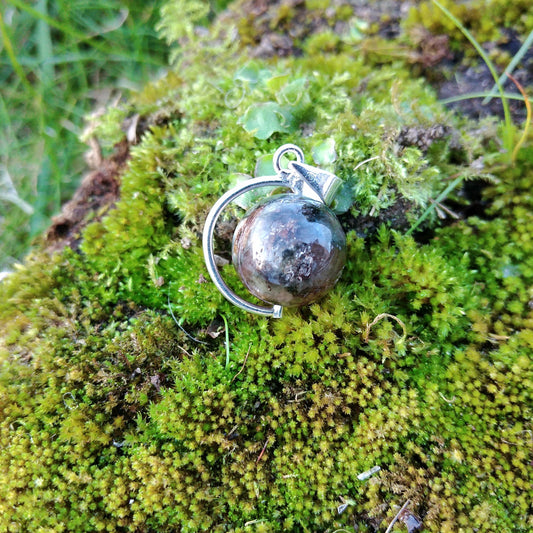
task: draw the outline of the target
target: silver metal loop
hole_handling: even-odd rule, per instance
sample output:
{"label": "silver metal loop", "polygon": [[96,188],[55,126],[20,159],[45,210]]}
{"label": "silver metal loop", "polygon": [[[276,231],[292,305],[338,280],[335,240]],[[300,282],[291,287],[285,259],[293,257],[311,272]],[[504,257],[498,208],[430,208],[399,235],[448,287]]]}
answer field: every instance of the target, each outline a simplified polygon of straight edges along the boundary
{"label": "silver metal loop", "polygon": [[285,170],[281,168],[281,158],[287,153],[293,153],[296,157],[296,161],[299,163],[304,163],[304,155],[302,150],[297,146],[293,144],[285,144],[276,150],[273,159],[273,164],[275,171],[279,174]]}
{"label": "silver metal loop", "polygon": [[213,206],[206,219],[203,234],[203,251],[207,268],[213,282],[226,299],[243,310],[265,316],[271,316],[279,319],[282,315],[282,306],[278,305],[271,307],[260,306],[249,302],[240,297],[229,288],[220,275],[217,268],[214,255],[214,232],[217,220],[225,207],[235,199],[245,193],[253,189],[272,186],[277,187],[282,186],[290,188],[289,186],[281,176],[268,176],[251,179],[225,193]]}

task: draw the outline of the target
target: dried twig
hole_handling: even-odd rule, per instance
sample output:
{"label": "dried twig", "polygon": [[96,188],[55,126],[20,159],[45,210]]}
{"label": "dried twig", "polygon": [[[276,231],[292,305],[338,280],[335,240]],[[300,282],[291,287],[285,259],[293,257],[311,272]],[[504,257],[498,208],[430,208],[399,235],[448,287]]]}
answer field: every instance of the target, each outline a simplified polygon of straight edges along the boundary
{"label": "dried twig", "polygon": [[232,379],[230,383],[231,384],[242,372],[243,371],[247,361],[247,359],[249,355],[252,344],[252,342],[250,342],[248,350],[243,363],[240,370],[239,371]]}
{"label": "dried twig", "polygon": [[445,401],[449,404],[453,404],[456,399],[455,395],[452,399],[450,399],[446,398],[440,391],[439,394],[442,398]]}
{"label": "dried twig", "polygon": [[461,217],[443,204],[432,199],[429,199],[431,203],[436,205],[436,207],[440,209],[446,213],[451,217],[458,220]]}
{"label": "dried twig", "polygon": [[305,400],[305,398],[300,398],[301,395],[303,395],[307,394],[312,391],[305,390],[307,391],[301,391],[295,394],[295,396],[293,400],[288,400],[288,403],[297,403]]}
{"label": "dried twig", "polygon": [[178,345],[178,348],[184,352],[185,354],[191,358],[192,358],[192,355],[184,348],[182,346]]}
{"label": "dried twig", "polygon": [[264,454],[267,447],[268,443],[270,439],[270,437],[268,437],[256,461],[257,464],[259,462]]}
{"label": "dried twig", "polygon": [[238,429],[238,425],[235,425],[232,429],[227,435],[226,437],[228,438]]}
{"label": "dried twig", "polygon": [[355,168],[353,169],[354,171],[356,170],[365,164],[369,162],[380,158],[382,156],[375,156],[370,158],[369,158],[357,164]]}
{"label": "dried twig", "polygon": [[375,466],[370,469],[357,475],[357,479],[361,481],[365,480],[369,478],[381,470],[381,466]]}
{"label": "dried twig", "polygon": [[385,532],[385,533],[389,533],[393,529],[392,528],[399,518],[405,509],[410,503],[410,499],[408,499],[403,505],[399,511],[390,523]]}
{"label": "dried twig", "polygon": [[244,527],[249,527],[247,526],[253,525],[259,523],[265,522],[267,520],[265,519],[257,519],[255,520],[249,521],[244,524]]}
{"label": "dried twig", "polygon": [[363,334],[363,341],[368,343],[371,328],[377,323],[384,318],[389,318],[394,320],[402,327],[403,333],[402,339],[405,339],[407,335],[406,325],[397,317],[393,315],[386,313],[381,313],[374,318],[374,320],[366,325],[365,330]]}
{"label": "dried twig", "polygon": [[510,336],[505,335],[489,334],[487,340],[493,344],[494,344],[498,345],[500,341],[506,341],[510,339]]}

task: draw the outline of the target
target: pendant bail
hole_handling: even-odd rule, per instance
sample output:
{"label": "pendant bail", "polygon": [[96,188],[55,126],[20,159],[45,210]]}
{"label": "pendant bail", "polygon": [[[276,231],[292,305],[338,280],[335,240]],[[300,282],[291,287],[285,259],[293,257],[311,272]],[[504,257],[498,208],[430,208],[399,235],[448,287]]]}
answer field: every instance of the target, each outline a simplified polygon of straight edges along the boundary
{"label": "pendant bail", "polygon": [[[323,203],[329,207],[342,183],[341,179],[335,175],[329,172],[313,166],[304,163],[304,155],[301,149],[295,145],[291,144],[285,144],[275,152],[273,162],[276,171],[294,192]],[[296,161],[289,161],[286,169],[281,168],[281,157],[287,153],[293,153],[296,157]]]}

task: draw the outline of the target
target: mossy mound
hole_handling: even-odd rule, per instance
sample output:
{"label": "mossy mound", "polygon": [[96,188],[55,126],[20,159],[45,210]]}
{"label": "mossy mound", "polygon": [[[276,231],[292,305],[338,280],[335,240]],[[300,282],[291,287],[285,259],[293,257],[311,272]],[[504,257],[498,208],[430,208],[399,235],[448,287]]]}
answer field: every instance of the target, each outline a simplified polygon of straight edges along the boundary
{"label": "mossy mound", "polygon": [[[501,151],[497,121],[472,122],[447,113],[425,80],[414,78],[407,58],[363,52],[366,37],[349,3],[295,2],[279,10],[275,27],[307,19],[307,30],[296,35],[286,58],[248,60],[250,50],[234,37],[240,32],[256,45],[252,21],[275,10],[261,2],[242,2],[213,25],[210,33],[195,30],[194,21],[207,15],[203,2],[172,1],[162,22],[164,35],[181,43],[173,72],[138,95],[129,106],[112,111],[94,130],[102,142],[122,141],[121,122],[129,117],[130,158],[120,177],[120,201],[94,213],[78,239],[68,234],[68,247],[50,254],[44,246],[0,284],[0,531],[328,531],[383,531],[404,503],[408,505],[395,531],[419,521],[427,531],[528,531],[532,529],[531,406],[533,331],[533,150],[529,139],[512,166]],[[246,314],[227,303],[208,280],[201,250],[201,226],[212,203],[242,175],[266,171],[276,148],[287,141],[300,145],[308,156],[345,179],[343,224],[348,231],[348,263],[337,287],[321,302],[272,320]],[[437,230],[439,213],[451,210],[436,200],[458,177],[487,179],[481,199],[458,186],[449,203],[460,215]],[[438,204],[421,226],[417,241],[407,232],[434,202]],[[236,276],[229,264],[222,273],[239,290]],[[229,237],[221,228],[218,245],[222,256]],[[228,225],[243,212],[236,206],[226,214]],[[53,232],[56,249],[64,236]],[[377,465],[381,471],[360,476]]]}

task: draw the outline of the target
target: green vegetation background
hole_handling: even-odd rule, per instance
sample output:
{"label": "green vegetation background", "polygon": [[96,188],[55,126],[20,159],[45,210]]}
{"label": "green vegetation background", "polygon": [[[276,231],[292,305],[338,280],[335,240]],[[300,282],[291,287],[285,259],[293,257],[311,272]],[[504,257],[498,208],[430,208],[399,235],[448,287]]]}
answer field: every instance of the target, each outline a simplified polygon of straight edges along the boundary
{"label": "green vegetation background", "polygon": [[155,25],[159,18],[160,1],[151,2],[107,0],[85,1],[41,0],[34,2],[7,0],[0,7],[0,132],[0,270],[7,270],[26,253],[32,241],[48,227],[51,216],[59,212],[62,204],[71,197],[86,169],[83,153],[88,149],[80,140],[89,112],[100,112],[134,89],[140,89],[148,80],[162,76],[166,68],[167,49],[156,33]]}
{"label": "green vegetation background", "polygon": [[[269,7],[242,1],[216,19],[223,4],[175,0],[164,3],[159,28],[169,47],[172,66],[165,76],[94,118],[91,133],[108,155],[117,143],[127,144],[130,158],[120,177],[120,201],[92,214],[73,245],[52,253],[44,240],[0,286],[0,531],[385,531],[402,505],[430,531],[528,531],[532,529],[531,407],[533,332],[533,146],[524,124],[492,117],[477,121],[448,111],[425,79],[418,58],[423,32],[447,33],[452,50],[469,49],[467,39],[433,3],[421,2],[405,17],[392,41],[379,33],[389,23],[394,2],[373,2],[378,19],[367,21],[347,2],[308,1]],[[338,285],[327,298],[307,309],[287,311],[282,320],[272,321],[242,313],[223,300],[207,279],[201,249],[202,222],[215,199],[245,174],[268,172],[273,152],[283,142],[296,142],[313,161],[339,174],[347,183],[339,210],[348,233],[348,264]],[[16,5],[27,25],[28,64],[15,46],[17,62],[1,63],[11,101],[10,125],[23,149],[28,130],[38,131],[45,148],[30,143],[31,162],[39,162],[33,183],[48,184],[47,205],[34,211],[44,218],[57,209],[65,178],[77,174],[75,162],[63,163],[61,146],[79,157],[74,141],[56,144],[45,115],[65,107],[85,114],[82,83],[69,95],[67,80],[77,68],[54,66],[61,76],[56,90],[44,73],[49,63],[38,56],[41,73],[32,78],[34,51],[52,57],[42,25],[34,26],[37,15],[11,0],[3,12],[4,53],[13,22],[5,13]],[[493,1],[486,11],[479,3],[443,3],[482,41],[498,42],[510,26],[525,40],[532,28],[531,5]],[[122,75],[108,71],[109,46],[117,50],[119,39],[83,41],[78,33],[79,55],[102,48],[104,55],[88,62],[113,85]],[[123,125],[140,116],[138,139],[127,141]],[[294,48],[273,59],[267,50],[284,50],[283,34],[292,34]],[[42,179],[41,152],[49,155],[49,176]],[[497,51],[492,56],[501,69],[511,58]],[[469,181],[483,193],[477,200],[467,194]],[[222,268],[225,278],[237,284],[231,265]],[[366,479],[359,475],[376,465],[382,470]],[[477,55],[466,51],[464,64],[476,64]],[[149,21],[156,12],[138,8]],[[221,231],[219,249],[229,244]],[[124,33],[124,54],[132,51]],[[236,206],[226,222],[242,213]],[[408,527],[399,519],[395,531]],[[127,17],[118,30],[127,32]]]}

